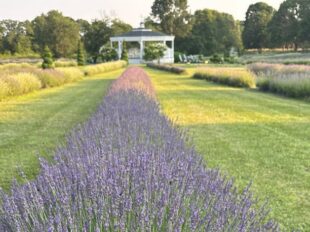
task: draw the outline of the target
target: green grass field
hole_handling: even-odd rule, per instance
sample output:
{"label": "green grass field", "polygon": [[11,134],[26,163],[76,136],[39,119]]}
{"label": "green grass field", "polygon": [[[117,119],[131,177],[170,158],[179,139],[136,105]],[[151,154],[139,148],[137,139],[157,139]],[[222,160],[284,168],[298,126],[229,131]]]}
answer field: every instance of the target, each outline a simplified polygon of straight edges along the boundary
{"label": "green grass field", "polygon": [[[278,220],[285,229],[289,229],[298,227],[306,230],[310,228],[309,220],[310,216],[310,103],[282,98],[271,94],[261,93],[254,90],[249,90],[234,88],[213,84],[200,80],[191,79],[190,75],[176,75],[165,72],[146,69],[151,77],[164,113],[176,121],[176,123],[189,130],[197,149],[203,155],[209,167],[218,167],[225,173],[234,176],[237,184],[240,188],[246,186],[252,179],[253,183],[252,190],[262,200],[268,198],[272,209],[271,216]],[[188,72],[193,74],[193,69]]]}
{"label": "green grass field", "polygon": [[51,150],[61,143],[66,135],[74,125],[87,119],[96,108],[102,99],[107,88],[113,79],[114,79],[124,70],[120,70],[92,77],[88,77],[81,81],[73,84],[69,84],[62,87],[49,89],[18,97],[13,98],[0,102],[0,186],[7,190],[11,184],[12,178],[18,176],[19,168],[24,171],[28,178],[32,178],[39,172],[38,156],[44,156],[50,158],[53,153]]}
{"label": "green grass field", "polygon": [[[235,177],[237,185],[241,188],[246,186],[252,179],[254,193],[262,200],[268,198],[272,209],[271,216],[278,220],[282,226],[288,229],[299,227],[304,229],[309,228],[310,206],[310,103],[306,102],[288,99],[256,91],[228,87],[209,83],[205,81],[189,78],[195,69],[189,68],[189,75],[178,75],[146,69],[151,77],[163,110],[166,114],[184,128],[188,129],[198,150],[203,155],[209,167],[219,167],[223,172]],[[38,156],[44,156],[51,159],[53,149],[62,142],[64,137],[77,123],[85,121],[91,114],[102,99],[108,86],[123,70],[119,70],[94,77],[89,77],[82,81],[57,88],[49,89],[18,97],[13,98],[0,102],[0,186],[8,189],[13,178],[18,176],[18,167],[24,170],[28,178],[32,178],[39,172]]]}

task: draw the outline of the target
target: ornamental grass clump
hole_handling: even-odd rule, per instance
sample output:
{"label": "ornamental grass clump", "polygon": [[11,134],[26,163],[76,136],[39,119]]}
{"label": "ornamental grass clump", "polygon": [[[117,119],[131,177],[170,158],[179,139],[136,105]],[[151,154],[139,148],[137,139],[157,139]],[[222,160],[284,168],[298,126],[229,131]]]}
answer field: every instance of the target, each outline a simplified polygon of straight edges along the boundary
{"label": "ornamental grass clump", "polygon": [[197,70],[193,76],[193,78],[199,79],[203,79],[209,81],[235,87],[254,88],[255,86],[255,80],[254,75],[250,72],[246,70],[239,68],[205,68]]}
{"label": "ornamental grass clump", "polygon": [[289,97],[305,99],[310,99],[310,67],[302,65],[292,65],[270,64],[266,64],[259,63],[255,64],[248,65],[248,69],[257,75],[256,80],[258,88],[263,91],[271,92]]}
{"label": "ornamental grass clump", "polygon": [[17,73],[19,74],[9,75],[5,75],[0,77],[1,82],[5,83],[4,89],[5,87],[6,89],[2,92],[3,98],[7,96],[15,96],[24,94],[29,93],[33,91],[38,90],[42,87],[41,83],[37,77],[34,74],[30,73]]}
{"label": "ornamental grass clump", "polygon": [[57,68],[62,67],[74,67],[78,66],[78,65],[77,61],[73,60],[65,59],[60,59],[58,60],[57,60],[53,63],[55,63],[55,67]]}
{"label": "ornamental grass clump", "polygon": [[84,72],[80,69],[77,67],[67,67],[65,68],[57,68],[56,70],[60,72],[64,75],[65,79],[65,83],[69,83],[74,82],[78,80],[81,80],[84,76]]}
{"label": "ornamental grass clump", "polygon": [[266,221],[267,212],[265,206],[258,208],[248,188],[239,194],[235,187],[232,180],[221,175],[218,170],[210,169],[203,164],[202,159],[188,143],[188,137],[161,113],[148,76],[139,68],[130,68],[113,84],[109,92],[95,114],[85,123],[76,128],[67,138],[66,142],[56,150],[53,163],[41,160],[41,171],[37,179],[22,185],[15,183],[11,190],[11,194],[0,193],[0,231],[148,231],[278,231],[277,223]]}
{"label": "ornamental grass clump", "polygon": [[86,76],[88,76],[102,73],[110,71],[112,71],[123,68],[127,66],[127,62],[122,60],[118,61],[109,62],[95,65],[89,65],[84,67],[83,69]]}

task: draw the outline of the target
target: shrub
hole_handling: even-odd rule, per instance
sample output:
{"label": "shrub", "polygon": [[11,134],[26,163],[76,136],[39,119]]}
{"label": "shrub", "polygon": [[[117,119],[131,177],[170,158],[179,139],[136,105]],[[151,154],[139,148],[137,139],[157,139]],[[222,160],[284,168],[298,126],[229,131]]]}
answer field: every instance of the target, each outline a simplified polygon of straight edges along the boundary
{"label": "shrub", "polygon": [[0,92],[0,100],[8,96],[14,96],[28,93],[41,88],[46,88],[59,86],[82,79],[84,75],[83,71],[78,68],[71,67],[67,68],[47,69],[39,69],[34,66],[18,66],[12,65],[5,68],[1,69],[0,84],[1,89]]}
{"label": "shrub", "polygon": [[43,60],[42,67],[43,69],[47,69],[54,68],[54,63],[52,54],[49,48],[48,47],[47,45],[44,49],[43,56],[42,55]]}
{"label": "shrub", "polygon": [[3,79],[2,81],[0,77],[0,100],[4,99],[5,97],[9,96],[9,91],[10,93],[9,86]]}
{"label": "shrub", "polygon": [[1,80],[6,83],[9,90],[8,93],[9,96],[13,96],[25,94],[31,92],[35,90],[39,90],[41,87],[41,83],[39,79],[33,74],[29,73],[17,73],[19,74],[10,75],[1,77]]}
{"label": "shrub", "polygon": [[230,64],[234,64],[238,63],[238,61],[235,57],[231,56],[224,56],[224,62]]}
{"label": "shrub", "polygon": [[161,43],[151,43],[147,45],[146,45],[144,49],[144,60],[149,61],[157,60],[159,64],[161,58],[164,56],[166,49],[167,51],[167,46]]}
{"label": "shrub", "polygon": [[253,75],[249,72],[246,70],[234,68],[207,68],[196,71],[196,72],[193,76],[193,78],[201,79],[231,86],[238,87],[254,88],[255,86],[255,79]]}
{"label": "shrub", "polygon": [[77,58],[77,64],[80,66],[84,66],[85,64],[85,55],[83,47],[81,41],[78,42]]}
{"label": "shrub", "polygon": [[151,68],[160,70],[174,73],[179,74],[184,74],[186,73],[186,69],[181,67],[171,66],[173,65],[167,65],[151,63],[147,63],[147,67],[150,67]]}
{"label": "shrub", "polygon": [[[131,68],[118,80],[113,85],[111,90],[90,120],[77,128],[69,135],[66,142],[56,151],[53,164],[41,159],[41,172],[35,180],[22,185],[14,184],[9,195],[0,191],[0,231],[162,231],[277,231],[277,224],[271,221],[266,221],[267,211],[265,206],[258,208],[248,187],[241,193],[236,190],[232,180],[221,175],[218,170],[207,168],[201,158],[192,147],[187,144],[187,136],[176,128],[171,121],[161,114],[159,104],[142,89],[150,89],[151,82],[140,68]],[[136,89],[139,83],[144,87]],[[131,83],[126,79],[131,76]],[[139,77],[135,78],[136,73]]]}
{"label": "shrub", "polygon": [[59,67],[74,67],[78,66],[77,62],[73,60],[65,60],[61,59],[54,62],[56,68]]}
{"label": "shrub", "polygon": [[210,62],[216,64],[220,64],[224,63],[224,61],[223,57],[218,54],[214,54],[210,59]]}
{"label": "shrub", "polygon": [[10,63],[8,64],[0,65],[0,69],[2,73],[3,70],[13,70],[19,68],[19,69],[22,68],[34,68],[35,66],[31,64],[27,63]]}
{"label": "shrub", "polygon": [[101,47],[100,50],[100,56],[98,58],[97,62],[103,61],[104,62],[109,62],[113,61],[118,60],[119,56],[118,58],[118,54],[116,50],[117,49],[112,48],[108,45]]}
{"label": "shrub", "polygon": [[115,62],[102,63],[104,64],[91,65],[85,66],[83,70],[84,70],[85,75],[93,75],[106,72],[115,70],[123,68],[127,66],[127,62],[123,61],[113,61]]}
{"label": "shrub", "polygon": [[181,55],[182,57],[182,53],[180,52],[176,52],[178,51],[174,52],[174,62],[176,63],[180,63],[181,62],[180,57]]}
{"label": "shrub", "polygon": [[126,43],[124,40],[123,45],[121,57],[121,60],[123,60],[127,62],[128,62],[128,56]]}
{"label": "shrub", "polygon": [[65,75],[61,72],[57,70],[51,69],[44,69],[46,70],[41,70],[36,73],[42,84],[43,89],[44,88],[55,87],[63,85],[66,83],[66,79]]}
{"label": "shrub", "polygon": [[69,83],[72,82],[82,79],[84,75],[84,73],[81,69],[73,67],[69,67],[65,68],[57,68],[56,70],[60,72],[64,75],[65,79],[65,83]]}

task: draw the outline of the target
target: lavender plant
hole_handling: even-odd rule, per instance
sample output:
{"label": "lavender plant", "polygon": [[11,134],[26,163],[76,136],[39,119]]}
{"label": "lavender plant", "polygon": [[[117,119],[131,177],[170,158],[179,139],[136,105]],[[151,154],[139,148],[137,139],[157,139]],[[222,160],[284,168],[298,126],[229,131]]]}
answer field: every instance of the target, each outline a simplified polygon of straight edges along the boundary
{"label": "lavender plant", "polygon": [[257,75],[256,82],[257,82],[257,86],[260,90],[265,91],[271,92],[295,98],[308,99],[310,98],[310,67],[303,65],[290,65],[274,64],[259,63],[255,64],[248,65],[248,69]]}
{"label": "lavender plant", "polygon": [[205,167],[200,157],[189,144],[187,136],[161,113],[150,81],[141,68],[130,68],[113,84],[109,93],[94,115],[85,123],[79,126],[68,136],[65,144],[57,149],[52,164],[41,159],[41,172],[37,179],[22,185],[15,183],[9,195],[1,191],[0,204],[0,231],[151,231],[278,231],[277,223],[266,221],[267,211],[265,206],[257,209],[249,189],[245,189],[241,194],[237,192],[232,180],[221,175],[219,171]]}

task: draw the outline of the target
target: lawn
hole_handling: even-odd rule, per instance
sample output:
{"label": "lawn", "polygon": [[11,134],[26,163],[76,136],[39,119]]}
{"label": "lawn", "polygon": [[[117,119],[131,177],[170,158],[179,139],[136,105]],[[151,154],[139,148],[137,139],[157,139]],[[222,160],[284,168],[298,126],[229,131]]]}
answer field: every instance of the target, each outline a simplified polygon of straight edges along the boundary
{"label": "lawn", "polygon": [[66,134],[77,124],[86,120],[96,108],[101,101],[109,84],[124,70],[120,70],[91,77],[88,77],[81,81],[73,84],[69,84],[62,87],[54,88],[35,92],[31,94],[13,98],[0,102],[0,186],[8,190],[13,178],[17,176],[20,168],[24,171],[28,178],[32,178],[38,173],[39,169],[38,156],[44,156],[50,158],[53,153],[51,150],[61,143]]}
{"label": "lawn", "polygon": [[[165,72],[146,69],[151,77],[156,90],[159,101],[164,112],[179,125],[189,130],[197,149],[203,156],[210,167],[218,167],[224,172],[234,177],[238,187],[244,187],[252,180],[252,188],[255,194],[261,199],[269,199],[272,210],[271,216],[280,222],[283,228],[290,229],[298,227],[306,230],[310,228],[309,220],[310,214],[310,103],[301,101],[287,99],[270,94],[263,93],[253,90],[238,89],[209,83],[202,80],[191,79],[189,75],[176,75]],[[188,71],[193,74],[193,69]]]}

